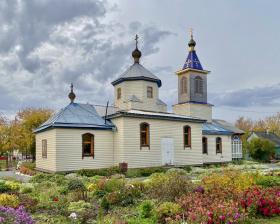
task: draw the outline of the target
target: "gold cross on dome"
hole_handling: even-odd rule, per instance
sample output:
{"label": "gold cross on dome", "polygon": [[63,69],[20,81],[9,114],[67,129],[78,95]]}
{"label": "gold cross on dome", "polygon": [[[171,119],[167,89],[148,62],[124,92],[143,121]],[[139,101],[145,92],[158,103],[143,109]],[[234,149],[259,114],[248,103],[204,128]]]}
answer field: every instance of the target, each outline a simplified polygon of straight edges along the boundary
{"label": "gold cross on dome", "polygon": [[136,34],[135,38],[136,44],[136,48],[138,48],[138,40],[139,38],[137,34]]}

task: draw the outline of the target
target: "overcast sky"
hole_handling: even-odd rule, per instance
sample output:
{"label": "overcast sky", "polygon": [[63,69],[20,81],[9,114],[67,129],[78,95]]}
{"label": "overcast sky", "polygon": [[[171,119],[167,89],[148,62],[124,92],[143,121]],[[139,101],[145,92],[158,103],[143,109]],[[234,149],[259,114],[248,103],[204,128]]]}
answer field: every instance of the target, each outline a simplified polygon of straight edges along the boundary
{"label": "overcast sky", "polygon": [[74,83],[77,102],[86,102],[94,104],[105,104],[108,99],[112,102],[113,90],[110,82],[119,75],[132,63],[131,52],[134,47],[134,37],[136,33],[140,36],[139,44],[142,54],[141,63],[161,79],[163,83],[160,93],[161,99],[170,105],[177,103],[177,79],[174,72],[182,68],[187,54],[188,30],[191,26],[194,30],[194,38],[197,43],[196,50],[204,69],[212,71],[208,77],[208,101],[214,105],[214,117],[233,121],[241,115],[257,119],[280,111],[280,75],[278,66],[280,65],[280,16],[279,12],[280,4],[278,0],[265,1],[261,0],[210,0],[191,1],[183,0],[148,0],[134,1],[124,0],[116,1],[72,0],[0,0],[0,112],[10,115],[25,107],[47,107],[57,110],[69,103],[68,95],[70,82]]}

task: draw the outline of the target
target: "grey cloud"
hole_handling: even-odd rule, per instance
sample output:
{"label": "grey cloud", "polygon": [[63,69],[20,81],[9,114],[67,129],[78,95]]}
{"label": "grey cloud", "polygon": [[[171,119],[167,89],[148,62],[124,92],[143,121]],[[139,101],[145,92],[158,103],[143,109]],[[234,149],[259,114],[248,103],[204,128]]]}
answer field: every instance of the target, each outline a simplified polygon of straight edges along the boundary
{"label": "grey cloud", "polygon": [[[113,88],[109,83],[132,63],[131,52],[134,47],[135,28],[141,37],[142,48],[145,49],[145,56],[153,54],[159,50],[158,43],[171,34],[169,31],[161,30],[154,26],[144,24],[137,22],[127,27],[121,24],[110,21],[103,22],[104,16],[109,13],[108,7],[98,1],[75,0],[67,1],[66,5],[64,1],[33,1],[23,1],[21,7],[17,1],[6,1],[5,4],[0,3],[0,21],[8,26],[7,31],[0,38],[0,74],[0,83],[7,87],[7,91],[2,91],[2,98],[9,96],[0,109],[4,110],[8,104],[20,106],[48,106],[56,108],[60,107],[63,102],[68,102],[67,95],[70,83],[74,82],[75,90],[78,101],[97,103],[103,103],[112,98]],[[161,68],[162,72],[168,68]]]}
{"label": "grey cloud", "polygon": [[210,101],[214,102],[215,105],[220,106],[244,107],[261,106],[280,107],[280,84],[275,84],[275,85],[263,87],[257,87],[249,89],[243,89],[235,91],[222,93],[214,93],[210,94]]}

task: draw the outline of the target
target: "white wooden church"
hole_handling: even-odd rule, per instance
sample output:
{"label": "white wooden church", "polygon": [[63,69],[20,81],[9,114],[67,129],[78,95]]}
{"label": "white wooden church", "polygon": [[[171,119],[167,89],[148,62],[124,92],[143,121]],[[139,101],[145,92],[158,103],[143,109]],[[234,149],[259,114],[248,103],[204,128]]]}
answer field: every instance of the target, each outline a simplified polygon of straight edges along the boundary
{"label": "white wooden church", "polygon": [[109,107],[84,104],[76,102],[72,84],[69,95],[70,103],[35,130],[36,136],[36,169],[48,172],[71,171],[82,169],[94,169],[110,167],[125,162],[129,168],[143,167],[197,165],[228,162],[242,157],[242,144],[239,136],[244,132],[225,121],[212,119],[212,105],[207,100],[207,78],[209,71],[203,69],[195,50],[196,43],[192,35],[188,44],[189,50],[187,58],[182,68],[176,72],[178,83],[178,98],[172,112],[167,112],[167,105],[159,97],[159,89],[162,85],[161,80],[140,64],[141,52],[137,46],[137,36],[136,40],[136,48],[132,53],[133,63],[125,72],[112,82],[114,89],[114,105]]}

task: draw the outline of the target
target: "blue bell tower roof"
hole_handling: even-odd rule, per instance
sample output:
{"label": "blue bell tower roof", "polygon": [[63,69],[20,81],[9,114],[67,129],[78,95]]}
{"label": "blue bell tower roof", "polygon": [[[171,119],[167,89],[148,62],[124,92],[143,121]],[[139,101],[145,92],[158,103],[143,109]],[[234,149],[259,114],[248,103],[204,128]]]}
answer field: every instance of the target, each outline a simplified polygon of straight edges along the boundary
{"label": "blue bell tower roof", "polygon": [[199,60],[195,50],[191,50],[191,52],[190,50],[187,58],[183,66],[183,70],[189,68],[199,70],[203,70],[203,68]]}
{"label": "blue bell tower roof", "polygon": [[199,60],[195,50],[196,42],[194,41],[192,33],[191,34],[191,38],[188,44],[189,48],[189,53],[187,58],[183,66],[183,70],[188,68],[193,69],[199,70],[203,70],[202,66]]}

